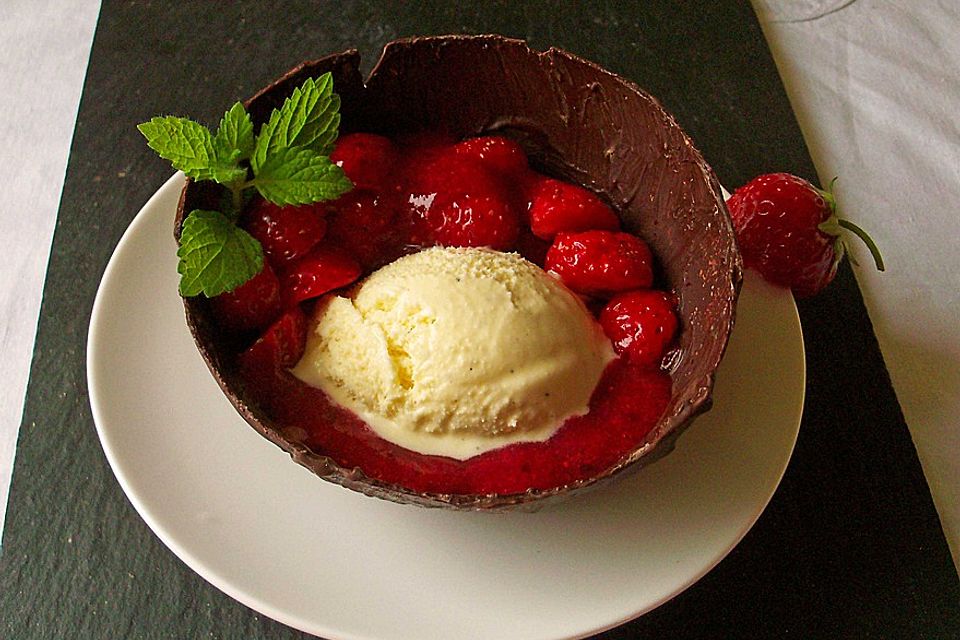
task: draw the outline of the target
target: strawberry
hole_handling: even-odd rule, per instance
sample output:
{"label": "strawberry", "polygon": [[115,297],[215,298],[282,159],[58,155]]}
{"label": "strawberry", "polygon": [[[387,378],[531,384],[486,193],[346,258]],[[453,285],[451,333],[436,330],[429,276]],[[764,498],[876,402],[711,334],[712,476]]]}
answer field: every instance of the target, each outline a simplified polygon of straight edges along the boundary
{"label": "strawberry", "polygon": [[411,171],[409,205],[412,222],[412,242],[424,246],[486,246],[500,250],[510,250],[516,241],[520,226],[516,207],[502,180],[474,158],[441,154],[421,164],[416,164]]}
{"label": "strawberry", "polygon": [[367,133],[354,133],[340,136],[330,156],[330,160],[342,168],[344,172],[357,188],[366,189],[378,189],[390,182],[395,169],[397,158],[397,150],[392,141],[386,137]]}
{"label": "strawberry", "polygon": [[229,331],[236,333],[240,333],[263,328],[273,321],[281,311],[280,288],[278,279],[268,262],[264,261],[262,270],[250,280],[230,292],[226,292],[210,299],[213,313],[221,325]]}
{"label": "strawberry", "polygon": [[404,245],[408,242],[409,232],[399,214],[399,206],[391,195],[362,190],[355,190],[339,198],[333,205],[333,211],[329,217],[328,237],[329,243],[342,247],[354,256],[367,268],[376,268],[402,255]]}
{"label": "strawberry", "polygon": [[279,267],[308,253],[324,236],[327,226],[319,207],[311,205],[299,206],[280,206],[259,198],[245,214],[242,226],[255,238],[259,241],[266,256],[274,267]]}
{"label": "strawberry", "polygon": [[252,375],[261,380],[273,378],[278,371],[294,366],[302,355],[305,347],[307,326],[307,320],[301,308],[295,305],[286,311],[264,331],[260,338],[238,356],[238,364],[245,375]]}
{"label": "strawberry", "polygon": [[476,158],[451,154],[448,149],[438,153],[426,153],[411,159],[407,176],[410,191],[414,196],[426,198],[434,194],[453,197],[469,193],[496,194],[503,194],[506,189],[502,177],[490,170]]}
{"label": "strawberry", "polygon": [[650,287],[653,279],[651,251],[643,240],[629,233],[597,230],[577,233],[559,232],[546,255],[545,270],[554,272],[572,290],[581,294],[593,296],[607,296],[627,290]]}
{"label": "strawberry", "polygon": [[605,333],[610,338],[617,353],[629,359],[633,364],[650,367],[658,366],[663,357],[677,330],[678,322],[671,296],[661,291],[647,289],[627,292],[613,297],[600,313],[599,322]]}
{"label": "strawberry", "polygon": [[882,258],[874,242],[860,227],[838,216],[832,189],[820,190],[804,179],[785,173],[773,173],[759,176],[737,190],[727,201],[745,266],[754,268],[772,283],[790,288],[798,298],[813,296],[829,284],[835,276],[838,265],[847,248],[841,231],[845,229],[861,238],[869,248],[879,270],[884,271]]}
{"label": "strawberry", "polygon": [[579,186],[554,179],[545,177],[532,182],[526,191],[529,202],[529,222],[534,235],[546,240],[552,240],[557,233],[583,231],[594,229],[616,231],[620,229],[620,222],[617,215],[593,193]]}
{"label": "strawberry", "polygon": [[466,194],[454,197],[438,197],[431,205],[418,211],[420,216],[414,221],[414,242],[424,246],[467,247],[488,247],[503,251],[512,249],[516,242],[519,230],[519,222],[513,210],[506,201],[494,194]]}
{"label": "strawberry", "polygon": [[339,247],[324,244],[317,247],[295,263],[281,275],[281,296],[285,307],[319,296],[353,282],[361,275],[362,269],[357,261],[348,253]]}
{"label": "strawberry", "polygon": [[483,136],[462,141],[453,146],[454,154],[478,160],[482,164],[489,170],[511,178],[527,172],[528,166],[527,157],[518,143],[508,138],[497,136]]}

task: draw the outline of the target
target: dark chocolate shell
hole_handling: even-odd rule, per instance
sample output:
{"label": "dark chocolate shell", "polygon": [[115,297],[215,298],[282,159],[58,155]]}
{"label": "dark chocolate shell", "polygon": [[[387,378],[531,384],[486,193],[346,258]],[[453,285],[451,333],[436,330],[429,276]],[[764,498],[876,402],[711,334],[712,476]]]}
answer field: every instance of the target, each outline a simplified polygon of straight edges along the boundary
{"label": "dark chocolate shell", "polygon": [[[544,500],[567,496],[646,464],[671,450],[676,437],[698,414],[709,409],[715,374],[733,325],[742,267],[731,222],[716,177],[685,133],[656,100],[633,83],[562,50],[532,51],[523,41],[494,36],[445,36],[405,39],[389,43],[365,84],[359,72],[359,55],[354,49],[299,65],[246,102],[248,110],[259,126],[303,80],[330,71],[341,100],[341,132],[366,131],[389,135],[426,129],[440,130],[461,138],[490,132],[519,139],[539,169],[588,187],[603,195],[621,214],[625,227],[646,239],[659,259],[665,286],[678,294],[682,333],[670,368],[674,395],[663,417],[638,448],[598,476],[555,489],[507,495],[422,494],[368,478],[361,470],[342,468],[320,451],[312,451],[284,435],[283,425],[273,423],[243,392],[231,355],[238,348],[214,326],[205,297],[185,298],[186,318],[202,356],[227,397],[251,426],[318,476],[371,496],[423,506],[478,510],[540,506]],[[178,238],[185,213],[198,208],[215,208],[223,195],[218,184],[187,181],[178,207],[175,234]]]}

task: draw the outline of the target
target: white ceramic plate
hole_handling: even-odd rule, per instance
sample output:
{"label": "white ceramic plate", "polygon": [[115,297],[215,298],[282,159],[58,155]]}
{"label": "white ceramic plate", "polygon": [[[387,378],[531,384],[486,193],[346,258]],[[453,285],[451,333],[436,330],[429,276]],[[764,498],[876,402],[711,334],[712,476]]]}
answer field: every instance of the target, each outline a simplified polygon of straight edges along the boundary
{"label": "white ceramic plate", "polygon": [[176,255],[171,226],[183,177],[177,174],[151,198],[123,236],[105,272],[93,310],[88,347],[88,382],[93,413],[105,453],[124,491],[149,526],[178,557],[216,587],[247,606],[295,628],[333,639],[574,639],[604,630],[647,612],[687,588],[719,562],[749,530],[771,498],[790,458],[800,422],[804,389],[804,350],[793,297],[748,273],[740,301],[737,324],[717,381],[714,408],[680,437],[674,452],[627,480],[536,513],[482,514],[429,510],[367,498],[314,477],[246,425],[219,390],[191,341],[177,293]]}

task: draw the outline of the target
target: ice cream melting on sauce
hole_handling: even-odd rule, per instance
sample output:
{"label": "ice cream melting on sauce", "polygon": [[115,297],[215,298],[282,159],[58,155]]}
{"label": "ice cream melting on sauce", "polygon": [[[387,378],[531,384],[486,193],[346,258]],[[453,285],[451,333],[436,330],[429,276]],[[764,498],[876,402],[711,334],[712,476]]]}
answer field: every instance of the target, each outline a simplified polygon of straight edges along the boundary
{"label": "ice cream melting on sauce", "polygon": [[606,365],[615,357],[609,341],[577,296],[536,266],[517,255],[481,249],[433,248],[400,259],[373,273],[347,297],[331,296],[318,305],[312,320],[305,353],[291,372],[361,417],[383,439],[420,453],[463,459],[516,442],[547,440],[567,418],[587,413],[590,397]]}

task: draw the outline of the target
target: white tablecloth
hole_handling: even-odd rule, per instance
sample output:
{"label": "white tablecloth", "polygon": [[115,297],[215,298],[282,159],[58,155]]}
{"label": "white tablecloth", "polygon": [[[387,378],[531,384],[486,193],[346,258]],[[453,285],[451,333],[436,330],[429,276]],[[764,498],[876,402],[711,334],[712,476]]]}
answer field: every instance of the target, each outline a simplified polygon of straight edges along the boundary
{"label": "white tablecloth", "polygon": [[[822,181],[840,175],[836,190],[843,214],[868,229],[883,250],[889,269],[875,274],[865,250],[854,248],[862,266],[858,278],[874,327],[956,561],[960,564],[960,353],[960,254],[952,244],[960,235],[960,43],[960,5],[954,0],[896,3],[880,0],[753,0]],[[45,270],[77,108],[99,6],[96,0],[6,0],[0,7],[0,77],[6,90],[0,97],[0,184],[7,198],[0,214],[0,244],[6,252],[0,266],[0,366],[5,378],[0,390],[0,532],[31,355]]]}
{"label": "white tablecloth", "polygon": [[861,266],[856,275],[880,346],[956,563],[960,567],[960,314],[960,174],[960,14],[958,0],[899,2],[884,0],[755,0],[754,4],[822,182],[840,176],[835,188],[843,215],[867,228],[882,250],[888,267],[885,273],[876,272],[864,247],[854,247]]}
{"label": "white tablecloth", "polygon": [[16,441],[33,348],[43,284],[77,111],[100,3],[96,0],[1,0],[0,5],[0,151],[0,189],[6,195],[0,210],[0,244],[4,252],[0,265],[0,394],[0,530],[2,534]]}

